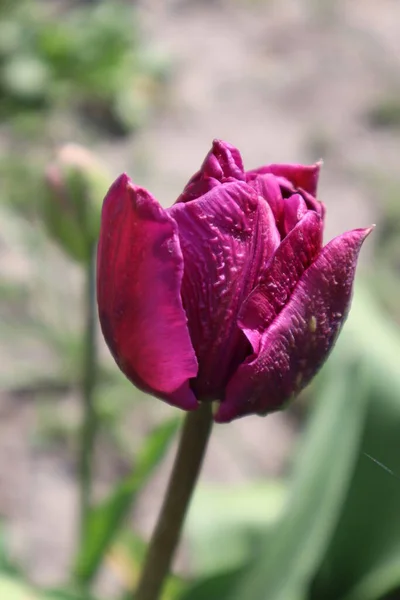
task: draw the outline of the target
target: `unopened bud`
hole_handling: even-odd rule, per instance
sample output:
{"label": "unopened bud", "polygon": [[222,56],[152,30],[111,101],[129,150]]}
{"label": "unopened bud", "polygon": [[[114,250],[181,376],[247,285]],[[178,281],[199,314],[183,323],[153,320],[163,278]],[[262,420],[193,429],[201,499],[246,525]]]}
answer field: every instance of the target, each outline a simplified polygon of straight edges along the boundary
{"label": "unopened bud", "polygon": [[47,168],[45,173],[46,191],[43,206],[43,214],[45,223],[50,234],[66,253],[79,262],[85,262],[90,257],[99,232],[101,209],[101,200],[108,188],[109,184],[104,168],[94,155],[84,147],[73,144],[69,144],[62,147],[56,155],[55,159]]}

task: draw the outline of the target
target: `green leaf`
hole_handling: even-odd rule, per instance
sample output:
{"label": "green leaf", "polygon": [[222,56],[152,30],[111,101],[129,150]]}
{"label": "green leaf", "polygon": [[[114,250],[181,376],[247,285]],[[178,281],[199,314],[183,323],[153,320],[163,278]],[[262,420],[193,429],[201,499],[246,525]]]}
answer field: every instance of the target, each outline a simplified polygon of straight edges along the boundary
{"label": "green leaf", "polygon": [[266,538],[258,559],[246,573],[233,593],[229,595],[229,600],[242,600],[247,597],[256,600],[297,600],[304,597],[310,581],[319,565],[334,529],[351,479],[362,433],[365,409],[365,396],[354,364],[341,362],[341,372],[338,378],[336,369],[328,380],[324,396],[318,403],[310,420],[295,467],[293,480],[286,509],[271,533]]}
{"label": "green leaf", "polygon": [[96,600],[93,596],[85,592],[81,592],[67,589],[57,589],[53,590],[46,590],[43,596],[41,596],[40,600]]}
{"label": "green leaf", "polygon": [[354,302],[351,321],[344,333],[338,349],[351,354],[363,367],[367,378],[368,412],[359,457],[343,511],[321,567],[314,581],[311,598],[329,600],[376,600],[400,586],[400,481],[371,460],[364,452],[371,456],[396,473],[400,474],[399,434],[400,428],[400,331],[398,326],[385,315],[371,293],[360,286]]}
{"label": "green leaf", "polygon": [[202,574],[228,570],[248,561],[252,555],[255,540],[264,536],[265,529],[275,522],[282,512],[287,491],[286,487],[281,481],[267,481],[235,485],[217,484],[200,484],[193,497],[184,531],[190,544],[192,572]]}
{"label": "green leaf", "polygon": [[43,597],[26,584],[16,579],[6,576],[0,576],[0,598],[7,600],[43,600]]}
{"label": "green leaf", "polygon": [[233,591],[245,572],[246,566],[219,572],[207,577],[203,577],[191,585],[179,596],[179,600],[207,600],[214,599],[223,600],[228,597]]}
{"label": "green leaf", "polygon": [[20,574],[20,570],[17,564],[13,562],[9,554],[8,547],[8,538],[6,529],[3,522],[0,521],[0,572],[4,575],[9,575],[17,578]]}
{"label": "green leaf", "polygon": [[400,552],[391,559],[387,559],[385,563],[378,568],[373,569],[370,573],[365,573],[364,577],[349,593],[344,596],[343,600],[375,600],[383,598],[388,592],[398,588],[400,584]]}
{"label": "green leaf", "polygon": [[35,588],[22,580],[12,577],[6,576],[2,574],[0,577],[0,598],[3,600],[95,600],[94,597],[83,592],[76,592],[68,590],[40,590]]}
{"label": "green leaf", "polygon": [[118,530],[131,508],[137,495],[164,455],[176,431],[179,422],[176,418],[157,427],[148,437],[138,457],[134,468],[128,476],[120,482],[108,498],[92,510],[89,516],[86,535],[77,559],[75,571],[78,580],[82,583],[90,581],[96,573]]}
{"label": "green leaf", "polygon": [[[139,575],[141,571],[146,556],[147,546],[146,542],[134,532],[125,528],[118,535],[113,545],[112,550],[111,560],[108,565],[112,570],[119,583],[126,591],[126,592],[120,600],[132,600],[133,592],[137,585]],[[162,600],[175,600],[180,597],[181,590],[187,587],[182,578],[176,575],[170,574],[163,589]]]}
{"label": "green leaf", "polygon": [[21,579],[1,574],[0,577],[0,598],[3,600],[96,600],[92,595],[82,592],[61,589],[59,590],[43,590],[37,589],[25,582]]}

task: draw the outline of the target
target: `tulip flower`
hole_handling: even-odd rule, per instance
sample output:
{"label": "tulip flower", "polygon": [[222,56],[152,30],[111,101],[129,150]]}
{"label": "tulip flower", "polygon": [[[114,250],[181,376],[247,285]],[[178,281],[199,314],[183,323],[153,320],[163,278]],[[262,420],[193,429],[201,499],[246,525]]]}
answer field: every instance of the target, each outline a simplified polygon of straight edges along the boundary
{"label": "tulip flower", "polygon": [[120,369],[139,388],[185,410],[195,410],[200,402],[218,401],[214,419],[218,422],[227,422],[247,414],[266,414],[280,409],[310,381],[327,358],[349,311],[356,265],[361,245],[371,229],[356,229],[340,235],[323,247],[324,205],[316,199],[320,163],[309,166],[274,164],[245,172],[239,150],[217,139],[199,171],[192,177],[173,206],[165,210],[148,191],[133,184],[126,175],[121,175],[110,188],[103,205],[97,267],[99,316],[105,339]]}

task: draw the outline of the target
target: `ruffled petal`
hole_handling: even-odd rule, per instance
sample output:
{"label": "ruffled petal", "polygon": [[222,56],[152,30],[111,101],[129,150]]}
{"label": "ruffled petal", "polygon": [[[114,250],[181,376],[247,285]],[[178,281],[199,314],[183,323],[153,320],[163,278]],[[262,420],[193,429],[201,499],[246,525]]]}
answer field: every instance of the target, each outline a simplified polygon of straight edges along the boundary
{"label": "ruffled petal", "polygon": [[185,186],[184,190],[181,194],[176,201],[176,203],[188,202],[196,199],[212,190],[215,187],[221,185],[220,181],[214,178],[210,177],[201,177],[194,176],[194,178]]}
{"label": "ruffled petal", "polygon": [[284,224],[285,234],[287,235],[296,225],[307,212],[308,210],[306,203],[302,196],[299,194],[294,194],[288,198],[284,202]]}
{"label": "ruffled petal", "polygon": [[292,192],[301,189],[315,197],[317,193],[318,180],[322,162],[318,162],[312,165],[288,164],[274,164],[263,166],[253,170],[246,172],[246,181],[252,180],[259,175],[270,173],[278,177],[286,180],[291,184]]}
{"label": "ruffled petal", "polygon": [[251,293],[244,303],[239,314],[239,325],[252,345],[254,352],[258,352],[263,333],[287,303],[295,287],[306,269],[315,261],[321,250],[322,245],[323,225],[321,220],[316,213],[309,211],[281,243],[272,259],[259,284]]}
{"label": "ruffled petal", "polygon": [[194,410],[197,406],[197,401],[189,386],[189,380],[196,376],[198,368],[196,357],[190,339],[186,316],[180,294],[183,272],[183,260],[175,221],[146,190],[133,185],[126,175],[122,175],[111,187],[104,201],[98,250],[97,291],[100,322],[105,339],[119,367],[136,386],[186,410]]}
{"label": "ruffled petal", "polygon": [[240,153],[235,147],[228,143],[221,140],[214,140],[212,147],[205,159],[199,171],[189,180],[182,193],[177,199],[176,203],[191,201],[201,196],[209,191],[215,186],[228,181],[245,179],[242,159]]}
{"label": "ruffled petal", "polygon": [[306,203],[308,209],[313,210],[323,219],[325,218],[326,210],[324,203],[318,200],[313,196],[309,193],[299,188],[299,190]]}
{"label": "ruffled petal", "polygon": [[255,189],[257,193],[267,201],[274,215],[277,226],[280,231],[283,223],[284,207],[284,203],[279,184],[276,177],[271,174],[259,175],[255,179],[248,181],[249,185]]}
{"label": "ruffled petal", "polygon": [[287,305],[267,330],[262,338],[259,351],[240,366],[228,385],[225,399],[220,405],[215,417],[216,422],[227,422],[249,413],[265,414],[282,408],[289,399],[307,385],[326,359],[346,318],[350,306],[353,282],[358,254],[362,244],[371,229],[358,229],[344,234],[333,240],[324,248],[318,258],[305,272]]}
{"label": "ruffled petal", "polygon": [[185,265],[182,292],[183,303],[188,316],[191,339],[199,362],[199,375],[192,385],[199,399],[213,399],[220,397],[229,378],[252,349],[237,324],[238,311],[244,299],[258,282],[264,269],[281,241],[271,209],[254,191],[251,187],[242,182],[235,182],[214,188],[211,192],[192,202],[176,204],[168,211],[178,224],[180,240]]}

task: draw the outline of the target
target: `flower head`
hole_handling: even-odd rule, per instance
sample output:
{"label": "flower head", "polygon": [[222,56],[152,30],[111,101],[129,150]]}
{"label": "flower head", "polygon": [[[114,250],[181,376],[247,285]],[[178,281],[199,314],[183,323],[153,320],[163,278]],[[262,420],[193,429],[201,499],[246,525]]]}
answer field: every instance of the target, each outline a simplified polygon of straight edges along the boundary
{"label": "flower head", "polygon": [[134,185],[124,174],[111,187],[104,201],[98,253],[98,300],[100,320],[105,339],[119,367],[135,385],[185,410],[196,409],[199,401],[220,401],[215,421],[226,422],[249,413],[264,414],[278,410],[310,381],[327,357],[348,314],[358,253],[370,229],[357,229],[343,234],[322,247],[324,205],[315,198],[320,165],[271,165],[245,172],[239,150],[217,139],[199,171],[192,177],[174,205],[166,210],[145,190]]}

